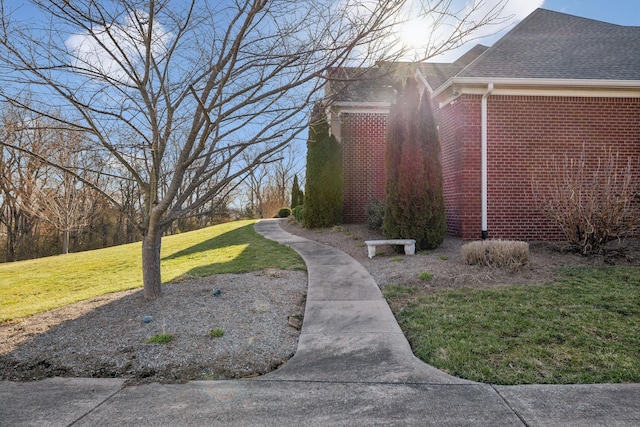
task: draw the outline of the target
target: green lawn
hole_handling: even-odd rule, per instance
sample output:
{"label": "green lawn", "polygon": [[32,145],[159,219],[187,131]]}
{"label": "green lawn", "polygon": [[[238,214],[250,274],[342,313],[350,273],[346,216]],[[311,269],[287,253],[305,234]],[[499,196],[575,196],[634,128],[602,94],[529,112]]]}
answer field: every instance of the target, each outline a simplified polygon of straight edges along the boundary
{"label": "green lawn", "polygon": [[[142,287],[141,254],[141,243],[136,243],[104,249],[12,263],[0,264],[0,322],[27,316],[108,293]],[[253,230],[254,221],[236,221],[186,233],[165,237],[162,244],[162,280],[166,283],[186,275],[203,276],[225,273],[237,273],[261,270],[266,268],[305,269],[302,259],[292,250],[262,237]]]}
{"label": "green lawn", "polygon": [[[389,285],[384,294],[391,301],[409,301],[400,309],[396,309],[396,315],[417,356],[424,361],[453,375],[485,383],[506,384],[551,384],[640,382],[640,269],[616,267],[606,268],[579,267],[562,270],[562,277],[552,284],[525,287],[519,286],[480,290],[460,290],[444,291],[430,296],[415,296],[416,288]],[[406,298],[413,293],[415,298]]]}

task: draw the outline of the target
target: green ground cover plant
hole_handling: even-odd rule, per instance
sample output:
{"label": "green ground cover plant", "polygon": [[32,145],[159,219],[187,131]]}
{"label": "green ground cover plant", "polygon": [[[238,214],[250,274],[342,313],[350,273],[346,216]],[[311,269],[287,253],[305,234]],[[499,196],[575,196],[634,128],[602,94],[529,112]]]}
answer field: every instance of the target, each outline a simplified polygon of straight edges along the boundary
{"label": "green ground cover plant", "polygon": [[421,272],[418,277],[420,278],[418,279],[425,281],[429,281],[433,279],[433,275],[430,273],[426,271],[425,272]]}
{"label": "green ground cover plant", "polygon": [[417,296],[415,287],[389,286],[384,294],[390,302],[400,302],[401,309],[395,303],[395,314],[417,356],[424,361],[453,375],[484,383],[507,384],[556,384],[640,382],[640,269],[624,267],[595,268],[591,267],[572,267],[561,270],[560,279],[545,285],[504,287],[493,289],[467,289],[442,291],[436,294]]}
{"label": "green ground cover plant", "polygon": [[[0,264],[0,322],[24,317],[109,293],[142,287],[141,247],[140,242],[104,249],[4,264]],[[191,276],[203,277],[216,274],[258,271],[268,268],[289,269],[305,269],[304,262],[293,250],[264,238],[253,230],[254,220],[230,222],[190,232],[169,236],[163,239],[162,254],[162,273],[163,283]]]}
{"label": "green ground cover plant", "polygon": [[224,330],[220,328],[215,328],[211,330],[210,329],[209,336],[212,338],[220,338],[224,336]]}
{"label": "green ground cover plant", "polygon": [[151,344],[166,344],[172,341],[173,339],[173,335],[168,333],[160,333],[162,334],[157,334],[146,340],[146,343]]}

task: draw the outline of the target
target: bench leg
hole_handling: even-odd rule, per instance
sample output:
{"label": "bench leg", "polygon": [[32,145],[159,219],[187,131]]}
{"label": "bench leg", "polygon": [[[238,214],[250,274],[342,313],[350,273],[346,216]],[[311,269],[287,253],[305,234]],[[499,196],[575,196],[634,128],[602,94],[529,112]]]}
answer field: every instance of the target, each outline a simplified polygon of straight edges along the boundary
{"label": "bench leg", "polygon": [[376,246],[371,245],[367,245],[368,257],[371,259],[375,254],[376,250]]}
{"label": "bench leg", "polygon": [[415,243],[411,243],[413,244],[404,245],[404,250],[406,255],[414,255],[415,253]]}

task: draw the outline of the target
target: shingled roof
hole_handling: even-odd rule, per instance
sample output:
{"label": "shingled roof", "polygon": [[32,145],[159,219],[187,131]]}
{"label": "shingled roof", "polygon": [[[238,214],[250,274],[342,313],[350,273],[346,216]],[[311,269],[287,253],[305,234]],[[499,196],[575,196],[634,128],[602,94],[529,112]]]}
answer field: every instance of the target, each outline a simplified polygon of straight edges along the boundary
{"label": "shingled roof", "polygon": [[463,69],[489,47],[477,45],[453,63],[421,63],[399,62],[380,62],[371,68],[362,68],[340,67],[329,70],[326,90],[327,96],[333,96],[333,101],[344,102],[377,102],[390,103],[394,102],[397,82],[404,81],[410,76],[415,76],[416,70],[420,71],[434,90]]}
{"label": "shingled roof", "polygon": [[395,99],[394,80],[388,73],[384,73],[377,67],[368,68],[340,67],[329,69],[325,90],[325,95],[329,102],[391,102]]}
{"label": "shingled roof", "polygon": [[455,77],[545,79],[640,80],[640,26],[622,26],[538,8],[517,25],[476,60],[459,73]]}
{"label": "shingled roof", "polygon": [[456,75],[466,67],[489,48],[482,45],[476,45],[466,53],[452,63],[433,63],[427,62],[418,64],[418,68],[425,78],[426,78],[432,89],[436,89],[446,82],[450,78]]}
{"label": "shingled roof", "polygon": [[539,8],[529,15],[491,47],[477,45],[453,63],[381,63],[371,69],[355,68],[341,68],[332,70],[328,90],[339,102],[393,102],[395,98],[395,83],[419,70],[434,91],[441,92],[449,83],[473,80],[477,82],[499,79],[521,80],[529,84],[538,79],[543,82],[555,79],[580,81],[591,80],[618,82],[625,81],[640,82],[640,26],[622,26]]}

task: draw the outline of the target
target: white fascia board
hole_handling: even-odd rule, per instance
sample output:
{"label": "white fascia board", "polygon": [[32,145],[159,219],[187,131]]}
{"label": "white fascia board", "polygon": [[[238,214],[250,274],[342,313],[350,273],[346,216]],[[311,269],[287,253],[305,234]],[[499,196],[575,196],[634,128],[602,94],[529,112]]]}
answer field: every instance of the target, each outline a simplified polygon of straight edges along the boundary
{"label": "white fascia board", "polygon": [[362,113],[379,112],[384,113],[388,112],[390,107],[391,103],[387,102],[355,102],[347,101],[345,102],[335,102],[330,105],[330,109],[338,114],[343,112],[346,113]]}
{"label": "white fascia board", "polygon": [[528,79],[506,78],[461,78],[453,77],[446,82],[433,93],[433,98],[444,94],[449,90],[454,90],[459,93],[476,94],[483,94],[486,90],[487,84],[493,83],[495,87],[493,95],[536,95],[540,96],[551,95],[587,96],[610,97],[640,97],[640,80],[600,80],[578,79]]}

